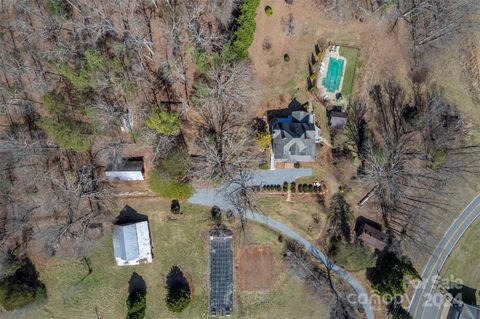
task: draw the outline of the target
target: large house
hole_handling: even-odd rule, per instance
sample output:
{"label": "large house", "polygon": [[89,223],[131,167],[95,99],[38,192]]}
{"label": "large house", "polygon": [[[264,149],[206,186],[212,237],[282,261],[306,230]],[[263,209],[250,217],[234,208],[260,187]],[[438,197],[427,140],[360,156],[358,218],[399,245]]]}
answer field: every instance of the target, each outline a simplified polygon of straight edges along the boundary
{"label": "large house", "polygon": [[114,254],[117,265],[121,266],[130,265],[135,265],[152,262],[152,253],[150,235],[148,221],[140,221],[140,222],[118,225],[114,225],[113,230],[113,236]]}
{"label": "large house", "polygon": [[314,114],[304,111],[299,110],[291,112],[287,117],[277,117],[270,123],[271,127],[272,147],[272,170],[278,162],[292,163],[301,162],[311,162],[315,161],[316,147],[316,143],[321,143],[320,130],[315,124],[315,118]]}

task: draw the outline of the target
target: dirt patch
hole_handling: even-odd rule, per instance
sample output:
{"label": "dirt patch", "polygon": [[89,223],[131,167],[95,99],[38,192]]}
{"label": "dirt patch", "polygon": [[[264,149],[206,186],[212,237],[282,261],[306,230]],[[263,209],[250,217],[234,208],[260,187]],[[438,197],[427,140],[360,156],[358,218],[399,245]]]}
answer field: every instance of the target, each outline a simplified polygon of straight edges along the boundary
{"label": "dirt patch", "polygon": [[239,286],[242,291],[267,291],[273,289],[274,279],[274,260],[271,247],[267,245],[260,245],[257,244],[253,245],[248,245],[240,248],[238,261],[236,266],[237,270]]}

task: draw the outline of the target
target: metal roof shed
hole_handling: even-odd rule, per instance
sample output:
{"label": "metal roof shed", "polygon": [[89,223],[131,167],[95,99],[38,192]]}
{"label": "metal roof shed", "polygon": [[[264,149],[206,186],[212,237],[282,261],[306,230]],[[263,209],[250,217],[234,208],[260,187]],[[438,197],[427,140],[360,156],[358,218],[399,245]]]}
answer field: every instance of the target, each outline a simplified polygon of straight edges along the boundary
{"label": "metal roof shed", "polygon": [[117,265],[121,266],[130,265],[136,265],[144,263],[152,263],[152,256],[151,245],[148,221],[142,221],[142,222],[120,225],[114,225],[113,230],[113,236],[114,254]]}
{"label": "metal roof shed", "polygon": [[107,177],[107,179],[112,181],[114,180],[133,181],[144,180],[144,165],[143,158],[132,158],[124,159],[121,165],[115,166],[110,164],[105,173]]}

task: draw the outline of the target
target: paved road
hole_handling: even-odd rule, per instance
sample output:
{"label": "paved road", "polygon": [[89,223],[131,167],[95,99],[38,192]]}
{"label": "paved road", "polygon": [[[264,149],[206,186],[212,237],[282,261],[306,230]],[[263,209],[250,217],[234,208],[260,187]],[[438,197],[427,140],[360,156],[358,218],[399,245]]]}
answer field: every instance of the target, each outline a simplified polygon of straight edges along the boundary
{"label": "paved road", "polygon": [[[336,274],[351,285],[357,294],[368,319],[375,319],[367,293],[362,285],[354,277],[331,261],[318,249],[307,240],[285,225],[273,219],[255,212],[249,211],[245,214],[247,218],[262,224],[281,233],[298,242],[316,258],[326,265],[327,263]],[[303,176],[310,176],[313,172],[309,169],[284,169],[276,171],[255,171],[251,181],[252,185],[275,184],[281,184],[285,181],[290,182],[295,181],[296,178]],[[191,203],[209,206],[215,205],[223,209],[230,209],[234,208],[225,196],[232,190],[229,187],[221,186],[217,188],[203,189],[196,189],[194,194],[188,201]]]}
{"label": "paved road", "polygon": [[409,311],[415,319],[438,319],[441,313],[443,305],[443,297],[435,288],[435,281],[449,255],[461,237],[480,214],[480,193],[470,203],[455,220],[443,237],[435,249],[424,268],[422,274],[422,282],[417,287],[409,307]]}

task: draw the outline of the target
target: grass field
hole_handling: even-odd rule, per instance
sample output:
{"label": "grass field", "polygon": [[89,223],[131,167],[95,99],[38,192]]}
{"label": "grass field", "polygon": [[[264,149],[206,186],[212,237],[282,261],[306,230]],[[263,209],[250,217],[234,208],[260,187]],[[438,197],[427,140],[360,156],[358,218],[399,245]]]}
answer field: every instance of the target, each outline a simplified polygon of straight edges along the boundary
{"label": "grass field", "polygon": [[[314,237],[313,235],[317,234],[325,224],[326,220],[326,215],[323,208],[318,203],[312,202],[288,202],[282,197],[270,197],[259,198],[259,204],[264,214],[284,223],[290,227],[298,231],[302,234],[308,237]],[[318,216],[319,220],[318,224],[314,224],[312,215]]]}
{"label": "grass field", "polygon": [[[147,288],[147,301],[146,318],[208,318],[208,230],[211,226],[209,210],[191,206],[182,206],[185,214],[172,221],[167,221],[169,203],[155,198],[134,200],[125,202],[142,213],[148,215],[154,248],[154,259],[152,264],[123,267],[116,266],[114,262],[111,235],[111,231],[106,231],[105,235],[90,252],[88,256],[93,272],[89,275],[85,264],[81,260],[63,259],[49,259],[47,263],[37,262],[40,280],[47,286],[48,302],[42,306],[15,314],[11,318],[66,318],[75,319],[96,318],[111,319],[125,318],[126,312],[125,302],[128,295],[128,282],[133,272],[137,272],[145,280]],[[240,244],[251,242],[265,243],[271,245],[275,260],[275,288],[269,293],[241,293],[236,288],[234,294],[234,312],[232,317],[252,318],[275,317],[284,314],[300,314],[302,318],[317,317],[329,312],[327,306],[307,291],[301,283],[297,282],[282,271],[281,258],[282,244],[278,242],[276,233],[250,221],[247,227],[246,235],[242,236],[235,230],[234,250],[236,254]],[[175,314],[168,311],[165,304],[166,291],[165,286],[166,276],[172,266],[178,266],[192,284],[193,301],[181,314]],[[237,230],[239,225],[230,225]]]}
{"label": "grass field", "polygon": [[461,239],[447,260],[441,272],[443,277],[448,278],[452,277],[462,280],[464,285],[480,290],[480,269],[479,265],[480,261],[480,219],[477,219],[470,227]]}
{"label": "grass field", "polygon": [[343,96],[350,96],[352,93],[354,81],[356,64],[357,64],[358,53],[358,49],[344,47],[340,47],[339,52],[340,56],[345,57],[347,61],[345,73],[343,81],[342,92]]}

